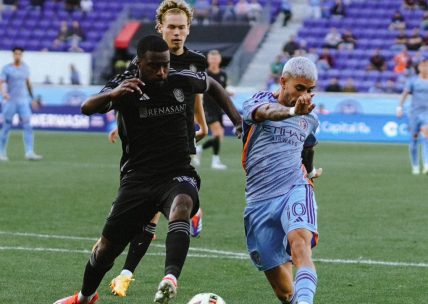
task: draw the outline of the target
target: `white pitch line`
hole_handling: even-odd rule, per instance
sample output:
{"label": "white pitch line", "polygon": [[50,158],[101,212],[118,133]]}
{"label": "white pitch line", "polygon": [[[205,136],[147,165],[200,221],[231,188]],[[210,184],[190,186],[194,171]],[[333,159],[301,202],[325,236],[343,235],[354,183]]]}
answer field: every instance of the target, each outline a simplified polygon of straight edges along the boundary
{"label": "white pitch line", "polygon": [[[0,235],[8,235],[26,237],[30,237],[43,238],[52,239],[75,240],[84,240],[91,241],[95,242],[98,238],[88,237],[68,236],[62,235],[38,234],[34,233],[22,232],[16,232],[0,231]],[[189,250],[209,253],[216,254],[227,255],[242,256],[246,258],[248,256],[246,253],[242,253],[227,251],[209,249],[193,247],[190,247]],[[157,244],[152,244],[149,246],[161,248],[165,248],[165,245]]]}
{"label": "white pitch line", "polygon": [[[0,251],[20,251],[39,252],[43,252],[66,253],[79,253],[90,254],[92,251],[85,249],[78,250],[80,249],[73,249],[55,248],[33,247],[11,246],[0,246]],[[200,254],[193,254],[191,253],[186,256],[190,257],[203,258],[226,259],[238,259],[242,260],[247,259],[246,257],[234,256],[232,255],[228,256]],[[165,253],[160,252],[156,253],[148,253],[145,255],[152,256],[165,256]],[[122,255],[126,255],[123,252]]]}
{"label": "white pitch line", "polygon": [[[404,267],[428,268],[428,263],[420,262],[422,263],[404,262],[380,261],[365,259],[358,259],[354,260],[350,259],[329,259],[319,258],[314,260],[314,262],[337,264],[353,264],[370,265]],[[192,247],[188,250],[210,253],[213,255],[205,254],[188,254],[189,257],[214,258],[232,259],[245,260],[249,259],[248,254],[244,253],[217,250]],[[98,238],[59,235],[41,234],[22,232],[16,232],[0,231],[0,235],[10,235],[15,236],[30,237],[72,240],[81,240],[96,241]],[[16,247],[0,246],[0,250],[16,250],[31,251],[52,252],[75,253],[90,253],[90,250],[76,250],[56,248],[30,247],[22,247],[18,246]],[[148,253],[148,255],[157,256],[164,256],[164,253]],[[151,244],[152,247],[165,248],[165,245],[155,244]]]}

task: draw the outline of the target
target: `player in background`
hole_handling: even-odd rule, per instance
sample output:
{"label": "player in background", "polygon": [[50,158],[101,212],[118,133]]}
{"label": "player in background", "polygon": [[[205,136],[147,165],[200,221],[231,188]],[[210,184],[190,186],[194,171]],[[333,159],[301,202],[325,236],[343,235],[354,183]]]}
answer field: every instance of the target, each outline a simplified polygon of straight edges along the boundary
{"label": "player in background", "polygon": [[[223,111],[217,104],[210,95],[204,93],[203,104],[207,123],[213,137],[203,143],[202,146],[197,146],[196,150],[197,154],[193,160],[196,166],[200,164],[200,159],[203,150],[212,147],[213,151],[211,166],[211,168],[221,170],[227,169],[227,166],[221,162],[219,154],[221,143],[224,137],[223,116]],[[207,71],[208,75],[217,80],[225,89],[227,85],[227,75],[225,71],[220,68],[222,58],[220,52],[217,50],[211,50],[207,55],[208,68]],[[229,93],[230,97],[233,94]]]}
{"label": "player in background", "polygon": [[[193,14],[189,5],[185,2],[181,0],[166,0],[161,3],[158,8],[156,14],[156,28],[168,45],[171,55],[171,67],[177,70],[189,69],[195,71],[205,71],[206,67],[206,60],[205,56],[184,46],[186,39],[189,34]],[[126,292],[133,280],[133,274],[140,261],[145,254],[155,234],[156,227],[160,217],[158,213],[147,226],[131,241],[126,260],[121,273],[111,281],[112,293],[122,297],[126,296]],[[191,154],[196,154],[195,142],[203,138],[208,132],[208,128],[206,124],[202,102],[201,94],[186,97],[187,108],[189,148]],[[107,84],[103,91],[112,89],[119,85],[123,80],[132,76],[138,68],[137,63],[137,58],[134,59],[123,75],[119,75]],[[202,211],[199,210],[192,219],[191,231],[191,235],[195,237],[199,235],[202,229]],[[118,133],[116,129],[109,133],[109,138],[111,142],[115,142]],[[195,135],[194,123],[195,119],[200,128]]]}
{"label": "player in background", "polygon": [[[162,38],[153,35],[146,37],[139,41],[137,50],[139,70],[139,78],[126,79],[116,88],[91,97],[82,104],[82,113],[89,115],[96,113],[105,113],[113,109],[118,112],[120,119],[118,123],[121,139],[126,146],[122,148],[127,162],[121,164],[121,181],[118,193],[105,224],[101,237],[94,247],[90,258],[86,266],[81,291],[72,296],[58,300],[54,304],[94,304],[98,299],[97,289],[106,272],[111,269],[116,258],[134,237],[153,217],[160,210],[169,220],[166,241],[165,275],[158,287],[154,302],[167,304],[177,293],[177,281],[182,270],[190,244],[190,217],[197,211],[199,203],[198,194],[199,178],[195,170],[190,164],[185,96],[208,91],[221,103],[227,104],[231,102],[227,94],[221,86],[204,72],[194,73],[188,70],[178,71],[169,68],[170,56],[168,46]],[[226,112],[234,124],[240,123],[241,119],[238,111]]]}
{"label": "player in background", "polygon": [[8,141],[12,125],[13,115],[18,114],[23,127],[23,136],[25,152],[25,159],[30,160],[41,160],[42,156],[34,153],[34,141],[33,130],[30,122],[32,111],[32,107],[36,109],[41,105],[34,99],[31,82],[29,76],[30,74],[28,65],[22,61],[24,49],[16,46],[12,51],[13,53],[13,62],[4,66],[0,75],[0,92],[3,100],[2,103],[3,125],[0,134],[0,161],[8,161],[7,150]]}
{"label": "player in background", "polygon": [[399,118],[403,116],[403,106],[409,94],[412,94],[409,116],[409,129],[411,137],[409,148],[412,170],[412,174],[416,175],[420,174],[419,143],[419,137],[421,134],[421,139],[423,155],[423,166],[422,170],[423,174],[428,174],[428,58],[424,58],[418,65],[419,75],[408,80],[403,91],[396,113]]}
{"label": "player in background", "polygon": [[[242,161],[246,174],[246,206],[244,217],[248,251],[255,266],[264,273],[281,303],[312,304],[316,289],[317,277],[312,257],[312,247],[316,245],[318,239],[316,202],[312,186],[302,162],[303,148],[317,144],[314,135],[319,123],[316,115],[311,113],[314,107],[311,101],[317,78],[316,66],[308,59],[303,57],[294,57],[285,64],[280,81],[280,90],[278,98],[269,92],[260,92],[244,103],[244,131],[243,135],[244,145]],[[297,269],[293,285],[291,258]]]}

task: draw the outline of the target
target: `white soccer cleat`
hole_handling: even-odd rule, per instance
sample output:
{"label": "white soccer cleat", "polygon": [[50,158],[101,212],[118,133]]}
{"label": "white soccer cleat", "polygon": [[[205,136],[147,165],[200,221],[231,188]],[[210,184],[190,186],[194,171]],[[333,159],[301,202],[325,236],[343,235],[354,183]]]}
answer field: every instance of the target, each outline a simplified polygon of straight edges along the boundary
{"label": "white soccer cleat", "polygon": [[202,153],[203,150],[201,146],[197,145],[196,148],[196,154],[191,156],[191,164],[195,167],[199,167],[201,163],[201,159]]}
{"label": "white soccer cleat", "polygon": [[418,166],[414,166],[413,168],[412,166],[412,174],[415,175],[419,175],[420,174],[420,170]]}
{"label": "white soccer cleat", "polygon": [[217,155],[213,155],[212,158],[211,167],[212,169],[221,170],[226,170],[227,168],[227,166],[221,162],[220,157]]}
{"label": "white soccer cleat", "polygon": [[177,280],[174,275],[170,274],[168,274],[163,278],[158,287],[158,290],[155,295],[154,302],[164,304],[168,304],[170,300],[176,296],[177,290]]}
{"label": "white soccer cleat", "polygon": [[34,161],[42,160],[43,158],[42,156],[34,153],[29,153],[25,155],[25,159],[27,160]]}

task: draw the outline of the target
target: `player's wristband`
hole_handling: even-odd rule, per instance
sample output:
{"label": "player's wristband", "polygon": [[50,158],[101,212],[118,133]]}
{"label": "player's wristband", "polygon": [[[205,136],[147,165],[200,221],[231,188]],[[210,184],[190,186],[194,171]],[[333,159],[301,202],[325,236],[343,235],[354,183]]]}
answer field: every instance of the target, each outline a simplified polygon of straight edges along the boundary
{"label": "player's wristband", "polygon": [[311,179],[315,177],[317,172],[316,168],[312,168],[314,169],[306,176],[310,179]]}
{"label": "player's wristband", "polygon": [[401,106],[397,106],[396,110],[398,111],[402,111],[403,109],[403,107]]}
{"label": "player's wristband", "polygon": [[291,107],[290,109],[289,107],[289,115],[292,116],[296,116],[295,109],[295,107]]}

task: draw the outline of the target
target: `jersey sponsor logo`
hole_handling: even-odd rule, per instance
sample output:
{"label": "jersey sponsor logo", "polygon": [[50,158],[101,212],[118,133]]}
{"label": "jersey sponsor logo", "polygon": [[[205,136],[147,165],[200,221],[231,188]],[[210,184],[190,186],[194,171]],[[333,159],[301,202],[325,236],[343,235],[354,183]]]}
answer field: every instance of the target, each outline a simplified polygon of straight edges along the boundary
{"label": "jersey sponsor logo", "polygon": [[272,141],[275,143],[286,143],[292,145],[296,147],[304,142],[306,138],[306,136],[304,133],[300,132],[294,128],[286,127],[279,127],[268,125],[264,125],[263,130],[268,132],[272,134]]}
{"label": "jersey sponsor logo", "polygon": [[183,113],[186,111],[186,104],[178,104],[180,105],[176,105],[157,107],[150,108],[146,107],[139,107],[139,114],[140,118],[146,118],[163,116],[176,114]]}
{"label": "jersey sponsor logo", "polygon": [[182,102],[186,99],[185,98],[184,94],[182,90],[178,88],[175,88],[173,91],[174,96],[178,102]]}

